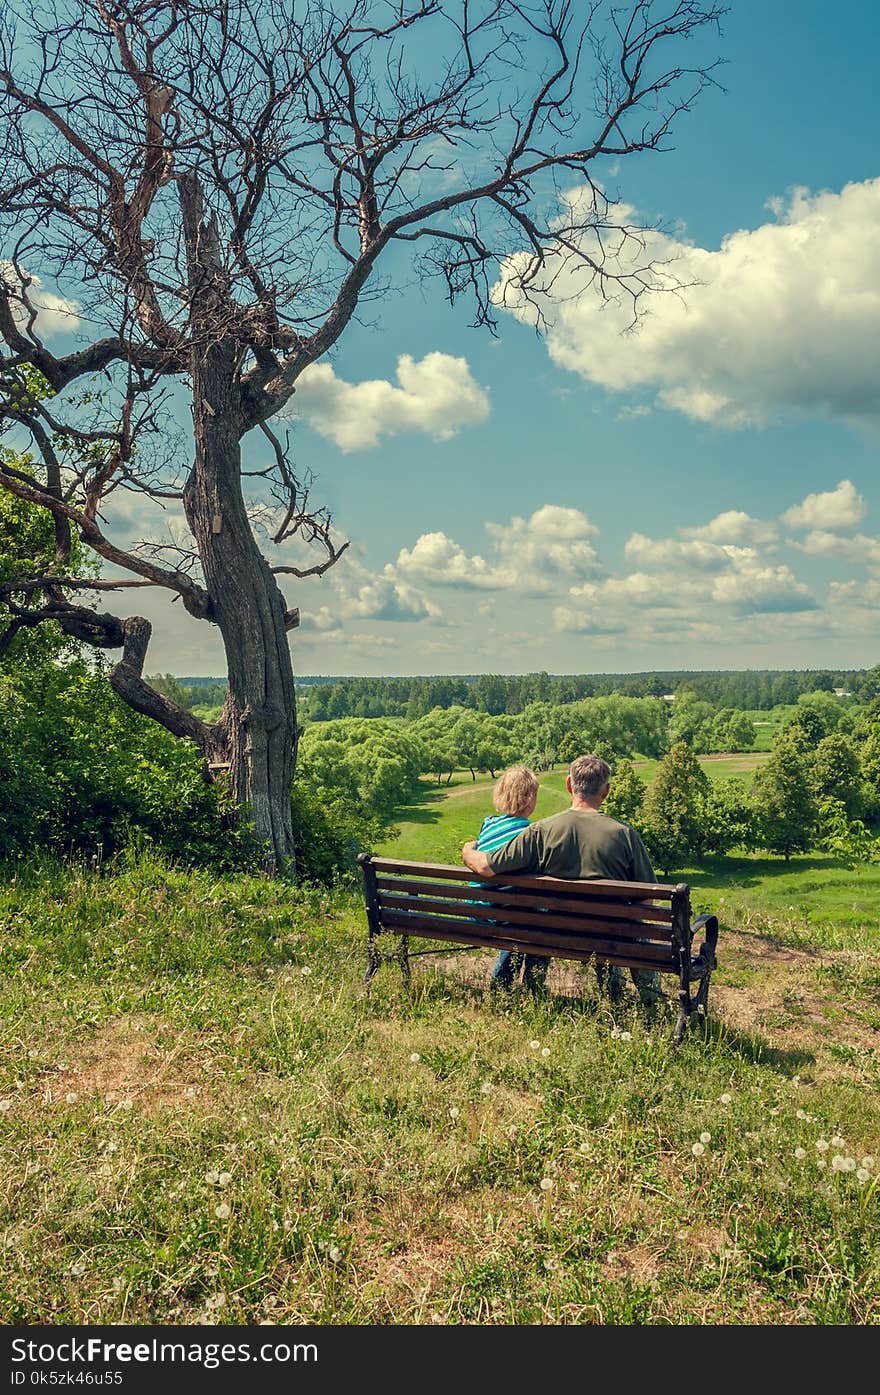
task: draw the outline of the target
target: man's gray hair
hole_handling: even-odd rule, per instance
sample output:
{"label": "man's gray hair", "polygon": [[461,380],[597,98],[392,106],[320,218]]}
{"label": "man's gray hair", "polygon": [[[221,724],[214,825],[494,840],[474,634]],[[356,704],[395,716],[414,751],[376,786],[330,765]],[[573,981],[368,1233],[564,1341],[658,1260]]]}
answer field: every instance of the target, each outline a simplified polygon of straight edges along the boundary
{"label": "man's gray hair", "polygon": [[605,760],[595,755],[583,755],[571,762],[569,773],[572,787],[572,793],[581,798],[593,797],[600,793],[610,781],[611,768]]}

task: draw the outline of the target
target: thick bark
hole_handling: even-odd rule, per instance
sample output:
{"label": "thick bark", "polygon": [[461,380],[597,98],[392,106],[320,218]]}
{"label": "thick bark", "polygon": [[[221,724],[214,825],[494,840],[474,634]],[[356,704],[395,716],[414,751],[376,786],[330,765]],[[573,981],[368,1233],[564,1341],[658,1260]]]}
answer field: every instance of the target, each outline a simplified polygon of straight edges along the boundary
{"label": "thick bark", "polygon": [[267,866],[284,870],[295,865],[290,798],[295,766],[297,734],[294,678],[288,641],[286,604],[270,569],[255,542],[242,493],[240,436],[244,425],[236,377],[240,348],[231,334],[217,330],[228,319],[230,299],[222,265],[215,221],[202,218],[201,193],[196,176],[184,175],[179,184],[190,276],[192,341],[191,365],[194,421],[194,462],[184,493],[184,509],[198,549],[213,615],[223,639],[228,669],[228,695],[217,733],[222,742],[213,756],[216,764],[228,759],[230,792],[236,804],[246,809],[267,851]]}

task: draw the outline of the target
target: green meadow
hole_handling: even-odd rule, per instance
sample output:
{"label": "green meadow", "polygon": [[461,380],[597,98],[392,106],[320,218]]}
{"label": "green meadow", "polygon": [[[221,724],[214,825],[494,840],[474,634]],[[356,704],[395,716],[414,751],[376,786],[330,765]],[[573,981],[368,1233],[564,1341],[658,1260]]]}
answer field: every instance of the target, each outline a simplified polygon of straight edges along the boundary
{"label": "green meadow", "polygon": [[[479,952],[414,955],[411,991],[391,963],[364,989],[366,930],[358,887],[296,889],[266,878],[181,871],[152,856],[132,854],[101,866],[26,861],[0,887],[0,1322],[179,1324],[875,1324],[880,1322],[878,1223],[880,960],[877,868],[848,869],[825,857],[720,859],[682,873],[692,884],[695,909],[715,909],[722,924],[707,1025],[673,1049],[674,987],[656,1009],[643,1009],[630,985],[620,1005],[602,996],[589,967],[553,963],[545,993],[492,997],[485,988],[491,957]],[[426,787],[382,850],[413,858],[452,859],[490,808],[491,783]],[[539,814],[565,806],[563,770],[543,777]],[[705,762],[713,778],[747,778],[755,757]]]}

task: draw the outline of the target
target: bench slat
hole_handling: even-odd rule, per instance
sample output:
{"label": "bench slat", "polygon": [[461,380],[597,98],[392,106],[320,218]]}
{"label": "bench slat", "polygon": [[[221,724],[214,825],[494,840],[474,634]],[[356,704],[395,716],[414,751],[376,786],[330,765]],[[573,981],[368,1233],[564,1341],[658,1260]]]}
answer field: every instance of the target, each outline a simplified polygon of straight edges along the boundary
{"label": "bench slat", "polygon": [[502,927],[492,927],[496,933],[488,934],[475,924],[473,933],[461,926],[452,928],[449,922],[423,916],[410,919],[401,913],[383,918],[388,929],[416,938],[447,940],[454,943],[497,950],[507,949],[550,957],[587,961],[596,958],[625,967],[674,972],[678,973],[679,967],[669,952],[658,946],[638,944],[638,952],[631,953],[620,941],[596,939],[588,944],[574,945],[569,941],[534,932],[520,937],[515,932],[511,934]]}
{"label": "bench slat", "polygon": [[449,882],[431,882],[401,877],[381,876],[375,880],[378,892],[397,892],[429,897],[483,901],[494,906],[520,906],[526,909],[539,906],[553,912],[568,912],[587,915],[600,914],[611,919],[651,922],[671,925],[673,916],[669,907],[633,904],[549,893],[546,888],[536,891],[505,890],[490,883],[481,883],[477,886],[456,886]]}
{"label": "bench slat", "polygon": [[599,914],[585,913],[582,907],[576,916],[561,916],[544,913],[536,914],[535,908],[518,910],[473,902],[453,902],[385,893],[381,893],[378,899],[380,917],[384,923],[388,915],[402,910],[437,917],[444,916],[487,922],[498,921],[516,926],[530,927],[540,932],[545,929],[565,931],[576,937],[601,933],[632,939],[644,939],[669,943],[672,937],[671,926],[655,926],[641,922],[633,924],[618,920],[607,920]]}
{"label": "bench slat", "polygon": [[[568,894],[605,897],[611,899],[630,901],[635,897],[657,900],[673,900],[678,888],[667,885],[597,879],[573,880],[548,877],[520,876],[513,874],[503,874],[496,878],[484,879],[488,887],[504,884],[532,890],[546,890]],[[474,878],[470,869],[444,864],[424,863],[373,857],[370,862],[376,873],[400,873],[409,876],[465,882]]]}

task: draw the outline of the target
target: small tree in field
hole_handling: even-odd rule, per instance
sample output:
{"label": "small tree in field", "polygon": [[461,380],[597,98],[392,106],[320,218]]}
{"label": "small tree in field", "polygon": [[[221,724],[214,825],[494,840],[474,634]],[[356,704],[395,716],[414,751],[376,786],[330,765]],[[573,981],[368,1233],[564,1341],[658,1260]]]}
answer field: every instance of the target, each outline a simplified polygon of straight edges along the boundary
{"label": "small tree in field", "polygon": [[674,744],[659,766],[655,779],[648,791],[642,813],[640,827],[652,858],[667,876],[676,868],[687,864],[701,852],[704,842],[703,805],[709,790],[709,782],[691,746],[683,741]]}
{"label": "small tree in field", "polygon": [[640,818],[647,792],[646,786],[636,772],[632,762],[622,759],[614,763],[610,792],[603,806],[603,812],[625,823],[639,825]]}
{"label": "small tree in field", "polygon": [[[639,229],[617,215],[598,181],[602,162],[663,148],[672,124],[711,79],[712,62],[685,64],[682,46],[719,20],[716,0],[573,4],[568,0],[171,0],[7,0],[0,21],[0,196],[0,410],[29,451],[22,464],[0,461],[0,488],[49,512],[58,532],[53,563],[4,582],[6,601],[29,626],[48,618],[83,641],[122,652],[109,680],[125,702],[202,749],[209,767],[227,768],[232,798],[249,810],[271,866],[290,866],[294,854],[290,804],[298,732],[289,633],[299,622],[277,579],[324,573],[343,551],[325,510],[315,509],[271,422],[289,405],[300,376],[333,350],[363,302],[388,288],[382,268],[399,277],[405,252],[423,251],[417,274],[438,273],[450,301],[471,294],[476,324],[492,325],[498,274],[520,308],[570,260],[602,295],[630,297],[635,313],[645,290],[675,286],[674,272],[652,266],[647,256],[616,257],[622,245],[639,248]],[[72,535],[116,571],[100,580],[103,594],[125,586],[163,587],[195,618],[217,627],[226,655],[229,687],[221,719],[203,723],[144,680],[151,623],[88,607],[69,564]],[[132,490],[182,510],[193,544],[164,550],[123,547],[107,519],[107,499]],[[296,561],[267,559],[255,535],[247,481],[256,441],[267,454],[262,483],[274,494],[271,542],[298,540],[319,550]],[[94,336],[62,354],[49,347],[38,276],[76,305],[77,322]],[[184,450],[170,443],[163,407],[182,393],[193,423]]]}
{"label": "small tree in field", "polygon": [[858,753],[854,744],[849,738],[839,733],[831,733],[823,738],[816,748],[811,764],[811,780],[813,792],[817,800],[830,799],[842,803],[848,820],[857,819],[863,813],[863,777]]}
{"label": "small tree in field", "polygon": [[817,813],[817,806],[811,783],[809,764],[798,734],[781,736],[768,760],[757,775],[754,786],[759,844],[772,852],[781,853],[787,862],[793,852],[808,850],[812,844]]}

